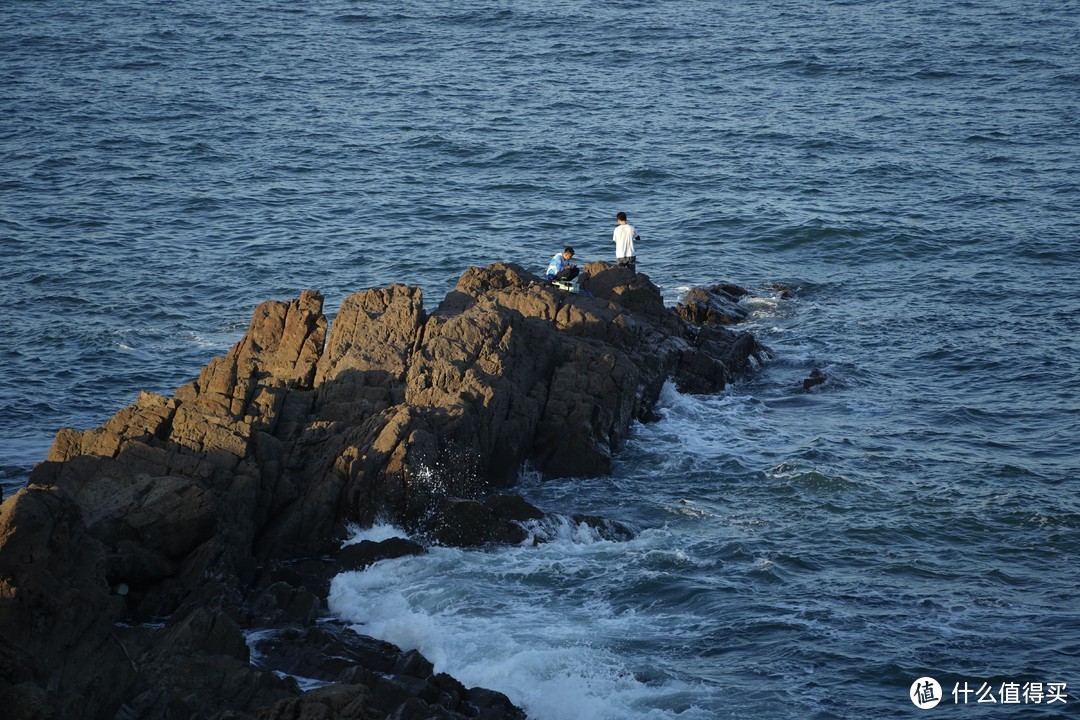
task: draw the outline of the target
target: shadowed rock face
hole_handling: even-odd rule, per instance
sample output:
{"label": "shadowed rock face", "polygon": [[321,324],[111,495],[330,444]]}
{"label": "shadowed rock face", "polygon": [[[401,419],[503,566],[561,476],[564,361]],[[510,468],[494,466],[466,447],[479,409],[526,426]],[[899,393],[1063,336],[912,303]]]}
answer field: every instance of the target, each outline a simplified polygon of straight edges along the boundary
{"label": "shadowed rock face", "polygon": [[[716,392],[766,352],[750,335],[709,324],[699,328],[666,307],[648,276],[594,262],[581,275],[582,294],[568,294],[511,264],[468,269],[432,315],[425,312],[420,289],[398,285],[356,293],[345,300],[328,334],[320,293],[308,290],[292,301],[260,304],[242,341],[169,398],[144,393],[97,430],[60,430],[47,460],[34,469],[30,485],[0,506],[0,704],[20,717],[114,717],[121,706],[128,717],[288,715],[311,712],[327,717],[422,713],[438,704],[447,717],[466,717],[466,691],[447,680],[404,680],[389,690],[358,670],[336,690],[300,696],[295,685],[251,664],[234,625],[286,620],[311,624],[333,564],[312,571],[322,580],[305,581],[303,572],[284,573],[281,563],[337,553],[348,524],[388,519],[451,545],[522,541],[521,522],[543,513],[496,490],[511,487],[526,460],[549,478],[608,474],[613,453],[635,419],[647,420],[667,378],[687,392]],[[488,693],[488,717],[517,717],[511,704]],[[165,630],[124,624],[168,617]],[[708,309],[682,314],[710,321]]]}

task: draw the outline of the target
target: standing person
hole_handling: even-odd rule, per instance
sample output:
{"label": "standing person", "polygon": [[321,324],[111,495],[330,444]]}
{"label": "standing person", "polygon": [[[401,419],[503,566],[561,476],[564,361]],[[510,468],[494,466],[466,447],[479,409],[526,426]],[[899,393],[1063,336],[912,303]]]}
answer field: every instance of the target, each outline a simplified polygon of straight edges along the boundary
{"label": "standing person", "polygon": [[570,246],[566,246],[562,252],[553,256],[546,271],[546,277],[548,281],[561,280],[572,280],[578,275],[579,271],[576,265],[569,262],[573,257],[575,253],[574,249]]}
{"label": "standing person", "polygon": [[636,269],[636,255],[634,242],[641,239],[633,225],[628,223],[626,213],[619,211],[616,216],[618,225],[614,228],[613,239],[615,244],[617,264],[621,267],[628,267],[633,273]]}

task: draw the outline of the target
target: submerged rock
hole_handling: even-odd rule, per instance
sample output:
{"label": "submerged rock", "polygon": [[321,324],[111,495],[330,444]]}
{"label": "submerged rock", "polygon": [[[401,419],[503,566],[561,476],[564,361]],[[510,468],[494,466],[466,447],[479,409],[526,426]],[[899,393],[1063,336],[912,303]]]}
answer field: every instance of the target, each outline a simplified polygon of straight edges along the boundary
{"label": "submerged rock", "polygon": [[[527,460],[548,479],[609,473],[614,452],[635,420],[648,420],[665,381],[672,378],[684,392],[715,392],[754,366],[767,352],[749,335],[722,327],[720,301],[733,291],[717,286],[704,291],[703,305],[677,313],[666,307],[648,276],[593,262],[581,275],[582,294],[563,293],[513,264],[468,269],[433,314],[424,311],[420,289],[398,285],[356,293],[345,300],[330,328],[318,292],[305,290],[296,300],[259,304],[244,338],[170,398],[144,393],[97,430],[60,430],[46,461],[34,469],[29,486],[0,505],[0,706],[27,717],[268,717],[461,716],[467,707],[484,707],[483,718],[520,717],[520,712],[497,694],[464,691],[447,678],[383,679],[363,662],[333,681],[342,685],[301,696],[296,684],[248,662],[229,622],[246,629],[285,624],[312,627],[333,572],[369,561],[349,554],[391,557],[414,548],[356,548],[334,560],[349,527],[386,519],[445,543],[465,546],[526,540],[523,524],[545,516],[519,497],[504,493]],[[617,538],[630,530],[590,516],[580,520]]]}
{"label": "submerged rock", "polygon": [[809,391],[811,388],[824,383],[827,379],[824,373],[820,369],[816,368],[811,371],[808,378],[807,378],[802,381],[802,387],[803,391]]}

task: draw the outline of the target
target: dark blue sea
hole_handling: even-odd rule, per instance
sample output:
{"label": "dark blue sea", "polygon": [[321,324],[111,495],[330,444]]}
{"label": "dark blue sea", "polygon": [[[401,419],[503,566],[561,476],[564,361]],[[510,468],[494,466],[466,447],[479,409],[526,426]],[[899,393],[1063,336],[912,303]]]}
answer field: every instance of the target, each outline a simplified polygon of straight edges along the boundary
{"label": "dark blue sea", "polygon": [[[257,302],[321,289],[331,315],[348,293],[397,281],[421,286],[431,309],[468,266],[511,260],[538,272],[568,242],[583,260],[613,259],[613,214],[623,209],[640,231],[639,264],[672,304],[691,286],[727,280],[754,290],[749,327],[776,355],[755,377],[706,398],[664,390],[658,422],[634,427],[609,478],[542,483],[523,467],[523,493],[549,511],[598,513],[638,528],[633,541],[609,542],[568,521],[532,529],[552,542],[482,551],[443,549],[336,579],[330,608],[364,631],[422,652],[465,683],[501,689],[538,720],[1078,717],[1080,709],[1080,1],[660,0],[211,2],[3,0],[0,12],[0,476],[5,497],[24,484],[60,427],[95,428],[144,390],[169,394],[240,337]],[[924,676],[940,683],[941,705],[920,711],[908,692]],[[801,380],[818,367],[827,382],[801,393]]]}

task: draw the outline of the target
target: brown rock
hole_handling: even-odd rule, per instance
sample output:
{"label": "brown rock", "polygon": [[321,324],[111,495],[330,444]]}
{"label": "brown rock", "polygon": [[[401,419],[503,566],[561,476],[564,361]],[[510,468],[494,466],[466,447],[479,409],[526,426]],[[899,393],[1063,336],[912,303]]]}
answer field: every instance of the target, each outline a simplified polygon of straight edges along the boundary
{"label": "brown rock", "polygon": [[[385,715],[459,717],[471,693],[444,676],[381,675],[371,654],[327,677],[356,686],[299,698],[295,684],[247,664],[233,618],[311,624],[333,563],[319,558],[336,553],[349,525],[385,519],[428,530],[440,542],[461,545],[523,541],[522,523],[544,515],[519,497],[490,494],[513,484],[526,459],[550,478],[610,473],[612,456],[635,419],[647,420],[665,381],[673,377],[685,391],[712,392],[755,365],[765,352],[750,335],[718,326],[735,290],[719,287],[689,293],[701,303],[682,312],[705,324],[694,327],[667,308],[648,276],[595,262],[582,272],[580,294],[562,292],[513,264],[468,269],[432,316],[424,312],[420,290],[399,285],[358,293],[345,300],[328,335],[320,294],[306,290],[297,300],[259,304],[242,340],[169,398],[145,393],[97,430],[59,432],[47,460],[34,469],[31,486],[0,505],[0,699],[12,716],[38,717],[45,694],[54,712],[80,717],[159,716],[360,717],[376,708]],[[257,573],[257,565],[304,558],[320,567],[310,578],[287,582],[285,571]],[[490,695],[483,717],[520,717],[512,705]],[[165,631],[135,624],[122,631],[112,624],[174,615]],[[593,518],[593,525],[618,537],[617,527]]]}
{"label": "brown rock", "polygon": [[827,379],[824,373],[820,369],[816,368],[811,371],[811,372],[808,378],[804,379],[802,382],[802,391],[809,391],[811,388],[824,383]]}
{"label": "brown rock", "polygon": [[738,304],[739,297],[749,294],[744,289],[729,285],[715,285],[708,288],[696,288],[689,291],[676,309],[677,314],[692,325],[732,325],[743,321],[750,314],[747,309]]}
{"label": "brown rock", "polygon": [[409,357],[418,341],[426,317],[422,304],[422,295],[419,289],[396,285],[386,289],[366,291],[349,296],[343,303],[335,319],[328,339],[326,351],[318,365],[315,385],[319,388],[315,410],[321,421],[348,421],[354,423],[404,401],[404,386]]}
{"label": "brown rock", "polygon": [[102,571],[105,549],[87,533],[74,503],[52,490],[32,487],[20,491],[0,505],[0,689],[5,717],[41,717],[42,697],[47,690],[47,717],[97,717],[114,712],[124,688],[132,683],[136,672],[114,635],[112,624],[120,618],[124,602],[110,594]]}

